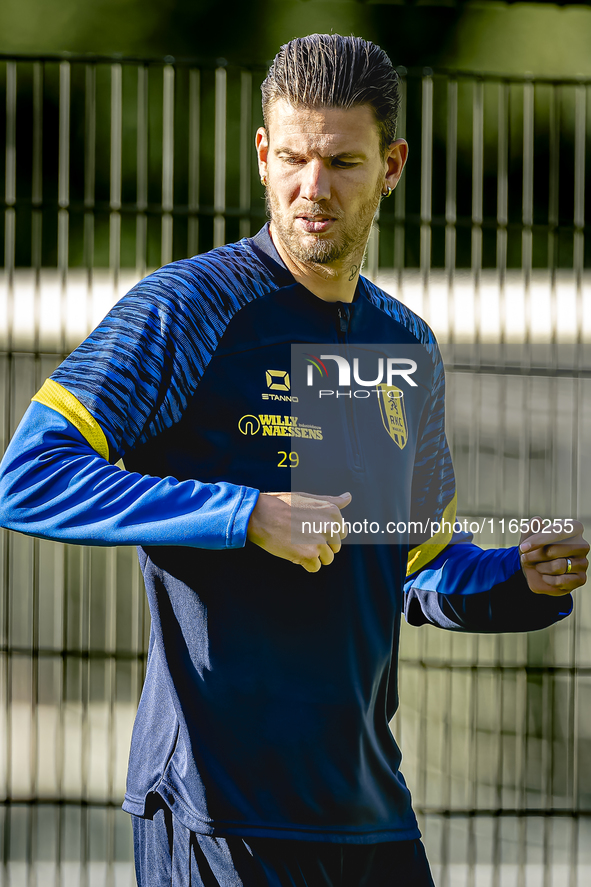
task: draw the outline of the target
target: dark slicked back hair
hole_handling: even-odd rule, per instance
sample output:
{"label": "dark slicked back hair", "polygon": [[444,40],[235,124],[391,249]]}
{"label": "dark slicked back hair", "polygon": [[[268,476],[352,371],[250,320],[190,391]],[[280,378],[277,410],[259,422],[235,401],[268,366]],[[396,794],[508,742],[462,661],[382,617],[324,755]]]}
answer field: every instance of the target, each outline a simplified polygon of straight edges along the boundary
{"label": "dark slicked back hair", "polygon": [[322,108],[347,108],[368,104],[374,112],[380,139],[380,147],[383,153],[395,138],[397,118],[400,102],[399,79],[388,56],[380,47],[359,37],[315,34],[293,40],[281,47],[261,87],[264,124],[269,134],[269,113],[274,103],[282,98],[295,107]]}

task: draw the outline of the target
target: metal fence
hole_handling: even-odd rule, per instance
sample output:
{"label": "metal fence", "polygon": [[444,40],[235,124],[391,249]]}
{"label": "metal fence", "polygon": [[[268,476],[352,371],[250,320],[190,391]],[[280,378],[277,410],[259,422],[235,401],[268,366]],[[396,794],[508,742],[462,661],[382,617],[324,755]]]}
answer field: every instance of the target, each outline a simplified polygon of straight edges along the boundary
{"label": "metal fence", "polygon": [[[584,461],[591,444],[589,240],[586,231],[589,82],[578,80],[561,83],[400,69],[403,101],[399,133],[410,141],[410,161],[394,197],[383,203],[366,256],[366,273],[428,318],[445,344],[448,373],[448,427],[457,474],[462,516],[479,524],[481,544],[511,544],[510,519],[537,513],[545,517],[589,516],[591,478]],[[264,73],[226,65],[83,58],[0,60],[0,121],[4,121],[4,269],[0,282],[0,436],[5,445],[34,392],[59,361],[140,275],[161,264],[255,232],[266,217],[251,141],[260,119],[258,85]],[[529,635],[467,636],[427,628],[402,630],[401,709],[393,725],[404,751],[404,764],[439,885],[584,885],[591,875],[590,653],[591,605],[582,591],[572,618],[550,630]],[[149,619],[134,551],[63,546],[3,532],[0,626],[0,884],[133,884],[128,823],[119,809],[132,721],[143,675]]]}

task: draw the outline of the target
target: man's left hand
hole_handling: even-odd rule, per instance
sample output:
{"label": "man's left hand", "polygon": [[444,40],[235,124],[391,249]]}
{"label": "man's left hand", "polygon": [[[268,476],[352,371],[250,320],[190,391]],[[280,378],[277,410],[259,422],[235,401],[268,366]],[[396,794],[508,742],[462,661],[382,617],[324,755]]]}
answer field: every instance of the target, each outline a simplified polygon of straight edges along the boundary
{"label": "man's left hand", "polygon": [[[548,522],[534,517],[530,522],[530,527],[522,534],[520,542],[521,566],[531,592],[557,596],[564,595],[585,584],[587,576],[589,544],[583,537],[584,528],[581,522],[574,520],[554,521],[549,528],[550,532],[542,532]],[[532,524],[537,531],[533,532]]]}

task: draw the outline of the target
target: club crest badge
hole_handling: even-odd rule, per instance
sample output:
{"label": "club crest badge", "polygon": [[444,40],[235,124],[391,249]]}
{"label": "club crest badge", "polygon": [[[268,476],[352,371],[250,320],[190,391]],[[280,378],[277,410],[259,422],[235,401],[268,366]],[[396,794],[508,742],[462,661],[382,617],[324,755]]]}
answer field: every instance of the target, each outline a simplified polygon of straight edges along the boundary
{"label": "club crest badge", "polygon": [[379,402],[381,415],[384,426],[389,435],[399,448],[403,449],[407,443],[408,437],[406,414],[404,404],[403,392],[395,386],[381,384],[377,386],[380,392],[378,400]]}

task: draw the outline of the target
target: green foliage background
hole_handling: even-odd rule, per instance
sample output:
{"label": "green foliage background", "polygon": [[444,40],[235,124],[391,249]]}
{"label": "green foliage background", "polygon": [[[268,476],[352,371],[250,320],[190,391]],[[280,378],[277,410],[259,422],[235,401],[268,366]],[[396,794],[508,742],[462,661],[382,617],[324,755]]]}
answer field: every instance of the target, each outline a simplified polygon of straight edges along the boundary
{"label": "green foliage background", "polygon": [[587,4],[507,3],[490,0],[410,2],[358,2],[354,0],[257,0],[253,3],[212,0],[6,0],[0,4],[0,51],[11,53],[80,52],[150,56],[224,56],[235,62],[263,64],[273,57],[279,45],[292,37],[316,31],[354,33],[379,42],[390,54],[395,64],[445,66],[511,73],[529,71],[536,75],[569,76],[579,74],[591,75],[591,6]]}

